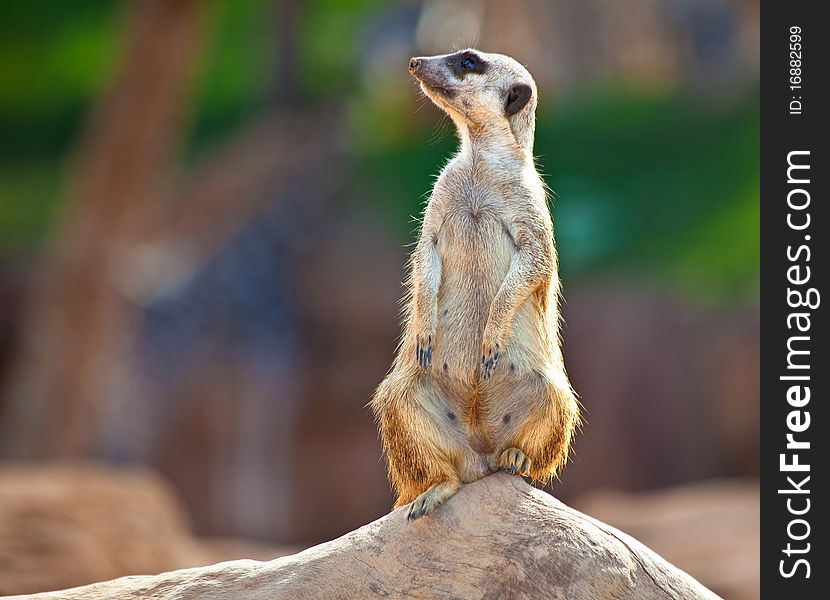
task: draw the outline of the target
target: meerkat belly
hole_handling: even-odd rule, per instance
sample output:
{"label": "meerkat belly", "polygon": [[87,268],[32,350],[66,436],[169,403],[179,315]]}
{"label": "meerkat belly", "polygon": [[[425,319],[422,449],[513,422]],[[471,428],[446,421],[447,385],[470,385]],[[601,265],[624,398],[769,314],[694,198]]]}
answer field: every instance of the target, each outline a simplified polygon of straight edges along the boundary
{"label": "meerkat belly", "polygon": [[[460,211],[447,218],[438,241],[438,247],[442,265],[441,283],[438,296],[437,346],[435,363],[445,374],[466,379],[477,373],[480,366],[482,336],[489,317],[490,307],[507,274],[516,251],[515,243],[496,213],[485,210],[477,213],[469,211]],[[507,345],[504,366],[497,377],[525,371],[548,354],[547,324],[533,298],[529,298],[518,308]]]}
{"label": "meerkat belly", "polygon": [[515,248],[511,239],[495,216],[485,211],[478,213],[463,211],[446,219],[438,244],[442,263],[442,275],[438,298],[438,336],[440,340],[436,356],[438,366],[450,373],[469,375],[474,374],[479,365],[481,337],[489,315],[490,306],[508,271]]}
{"label": "meerkat belly", "polygon": [[508,272],[516,249],[514,242],[497,216],[484,211],[478,215],[463,211],[445,220],[438,243],[442,266],[441,283],[438,296],[437,340],[433,375],[443,388],[442,398],[454,420],[449,424],[461,443],[459,475],[463,481],[473,481],[493,471],[498,457],[506,442],[525,419],[526,407],[519,405],[504,406],[500,400],[534,365],[534,356],[545,356],[540,347],[544,326],[531,298],[518,309],[502,362],[494,376],[483,382],[480,377],[482,336],[489,317],[490,307]]}

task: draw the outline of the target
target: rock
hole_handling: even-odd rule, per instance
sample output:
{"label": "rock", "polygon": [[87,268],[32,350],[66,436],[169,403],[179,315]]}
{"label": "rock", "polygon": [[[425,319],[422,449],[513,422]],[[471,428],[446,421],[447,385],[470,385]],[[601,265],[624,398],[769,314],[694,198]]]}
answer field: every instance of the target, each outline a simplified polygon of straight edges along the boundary
{"label": "rock", "polygon": [[0,595],[29,593],[60,589],[133,574],[151,574],[233,558],[272,558],[288,552],[252,542],[231,540],[203,540],[192,537],[185,513],[166,481],[151,471],[141,468],[109,467],[99,464],[78,462],[36,465],[24,463],[0,466]]}
{"label": "rock", "polygon": [[553,598],[575,600],[605,598],[646,600],[659,598],[714,599],[716,595],[634,539],[567,506],[515,476],[497,474],[466,486],[434,514],[409,523],[402,508],[339,538],[293,555],[266,562],[236,561],[151,576],[124,578],[60,592],[39,594],[30,598],[74,600],[153,598],[157,600],[172,599],[269,598],[315,599],[356,598]]}
{"label": "rock", "polygon": [[153,573],[194,564],[185,515],[159,477],[145,470],[129,470],[67,464],[42,466],[21,463],[0,468],[0,595],[54,589],[135,573]]}

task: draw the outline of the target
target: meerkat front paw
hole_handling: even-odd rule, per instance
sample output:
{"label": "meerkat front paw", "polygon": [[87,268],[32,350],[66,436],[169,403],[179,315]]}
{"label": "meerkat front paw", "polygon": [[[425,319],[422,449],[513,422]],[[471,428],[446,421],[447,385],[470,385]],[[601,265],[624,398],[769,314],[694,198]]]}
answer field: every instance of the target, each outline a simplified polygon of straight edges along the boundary
{"label": "meerkat front paw", "polygon": [[518,448],[512,447],[504,451],[501,455],[499,462],[499,469],[514,474],[525,475],[529,473],[533,462]]}
{"label": "meerkat front paw", "polygon": [[502,349],[502,345],[498,337],[491,335],[490,336],[486,329],[482,343],[482,352],[481,365],[483,378],[488,379],[493,375],[499,359],[503,353]]}
{"label": "meerkat front paw", "polygon": [[499,343],[495,345],[483,348],[482,351],[482,357],[481,362],[482,372],[484,379],[488,379],[493,375],[498,361],[501,355],[500,347]]}
{"label": "meerkat front paw", "polygon": [[450,482],[447,482],[434,485],[426,491],[419,495],[409,506],[407,517],[408,520],[415,520],[422,516],[429,514],[451,497],[457,492],[460,486],[458,483]]}
{"label": "meerkat front paw", "polygon": [[431,333],[427,333],[423,334],[418,334],[416,342],[416,355],[419,366],[424,369],[428,368],[432,363],[434,335]]}

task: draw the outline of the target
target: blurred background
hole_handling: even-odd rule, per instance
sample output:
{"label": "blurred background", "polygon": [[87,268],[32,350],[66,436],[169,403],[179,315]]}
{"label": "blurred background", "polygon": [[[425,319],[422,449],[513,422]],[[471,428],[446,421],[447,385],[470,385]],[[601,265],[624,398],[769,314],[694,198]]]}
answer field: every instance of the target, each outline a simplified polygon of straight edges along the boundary
{"label": "blurred background", "polygon": [[536,153],[550,188],[565,296],[564,348],[569,373],[584,405],[586,422],[570,465],[550,490],[559,498],[630,533],[729,598],[757,598],[759,263],[759,8],[757,0],[416,0],[396,2],[373,0],[92,0],[85,2],[4,3],[0,12],[0,593],[36,591],[232,558],[268,558],[338,536],[386,513],[392,503],[373,420],[365,405],[394,357],[405,260],[430,183],[457,145],[452,128],[422,96],[406,71],[409,56],[447,52],[470,45],[514,56],[534,74],[540,90]]}

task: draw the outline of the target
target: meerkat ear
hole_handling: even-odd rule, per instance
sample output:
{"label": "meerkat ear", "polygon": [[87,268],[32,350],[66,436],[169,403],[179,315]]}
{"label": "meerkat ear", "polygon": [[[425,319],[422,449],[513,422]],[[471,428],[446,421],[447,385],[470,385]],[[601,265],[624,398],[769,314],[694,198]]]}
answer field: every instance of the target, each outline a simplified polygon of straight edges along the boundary
{"label": "meerkat ear", "polygon": [[508,93],[505,107],[505,111],[508,116],[514,115],[528,104],[532,95],[532,90],[530,86],[525,84],[517,84],[512,87]]}

